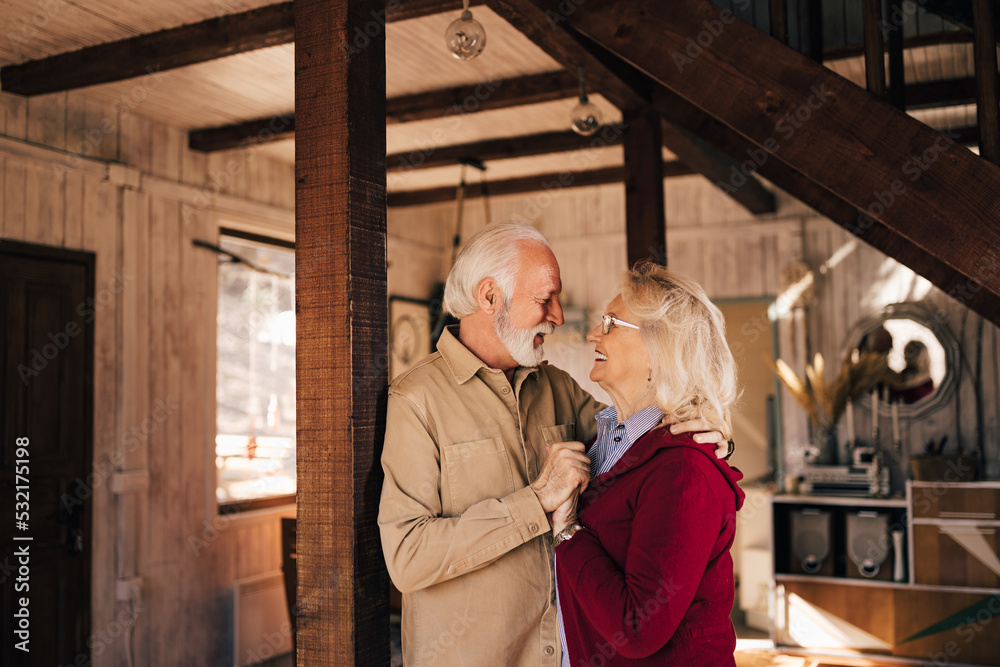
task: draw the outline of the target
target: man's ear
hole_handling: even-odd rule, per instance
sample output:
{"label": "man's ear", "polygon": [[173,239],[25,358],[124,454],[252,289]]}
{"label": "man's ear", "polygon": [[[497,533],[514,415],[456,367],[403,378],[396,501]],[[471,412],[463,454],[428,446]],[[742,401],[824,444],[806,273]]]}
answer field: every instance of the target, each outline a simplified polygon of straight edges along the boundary
{"label": "man's ear", "polygon": [[491,278],[484,278],[479,284],[477,290],[477,303],[480,310],[492,315],[495,312],[498,305],[499,293],[499,288],[496,282]]}

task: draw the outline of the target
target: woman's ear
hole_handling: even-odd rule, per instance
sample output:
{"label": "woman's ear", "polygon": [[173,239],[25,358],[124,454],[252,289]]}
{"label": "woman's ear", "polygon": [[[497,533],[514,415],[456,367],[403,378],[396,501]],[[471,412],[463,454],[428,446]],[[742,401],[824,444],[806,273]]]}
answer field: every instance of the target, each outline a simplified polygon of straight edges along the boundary
{"label": "woman's ear", "polygon": [[477,303],[481,311],[492,315],[495,311],[498,304],[497,300],[499,296],[499,289],[495,281],[491,278],[484,278],[479,284],[477,290]]}

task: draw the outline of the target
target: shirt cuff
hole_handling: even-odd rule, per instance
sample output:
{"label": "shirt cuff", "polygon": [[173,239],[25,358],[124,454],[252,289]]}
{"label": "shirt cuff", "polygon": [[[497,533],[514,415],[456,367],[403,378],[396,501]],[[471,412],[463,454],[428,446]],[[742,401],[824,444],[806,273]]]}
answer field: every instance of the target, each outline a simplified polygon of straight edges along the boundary
{"label": "shirt cuff", "polygon": [[525,487],[503,499],[514,523],[524,542],[528,541],[550,531],[548,519],[533,490],[529,487]]}

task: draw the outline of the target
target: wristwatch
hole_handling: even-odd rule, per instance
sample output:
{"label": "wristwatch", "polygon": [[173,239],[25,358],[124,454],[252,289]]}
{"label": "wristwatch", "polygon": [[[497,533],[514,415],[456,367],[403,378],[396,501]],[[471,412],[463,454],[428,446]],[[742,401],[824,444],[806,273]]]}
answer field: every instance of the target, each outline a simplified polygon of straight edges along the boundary
{"label": "wristwatch", "polygon": [[561,531],[554,536],[553,547],[557,547],[562,543],[571,539],[576,533],[584,528],[580,523],[574,523],[567,526]]}

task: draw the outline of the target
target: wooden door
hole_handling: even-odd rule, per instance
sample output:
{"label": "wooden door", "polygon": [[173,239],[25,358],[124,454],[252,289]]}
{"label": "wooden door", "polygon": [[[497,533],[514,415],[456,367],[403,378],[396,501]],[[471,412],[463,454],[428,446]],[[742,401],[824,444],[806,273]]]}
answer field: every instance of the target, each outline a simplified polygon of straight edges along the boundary
{"label": "wooden door", "polygon": [[0,497],[6,510],[0,518],[0,572],[4,628],[13,620],[15,634],[6,633],[0,652],[0,665],[89,665],[91,542],[91,496],[93,395],[93,322],[100,306],[94,302],[94,255],[0,240],[0,370],[0,410]]}

